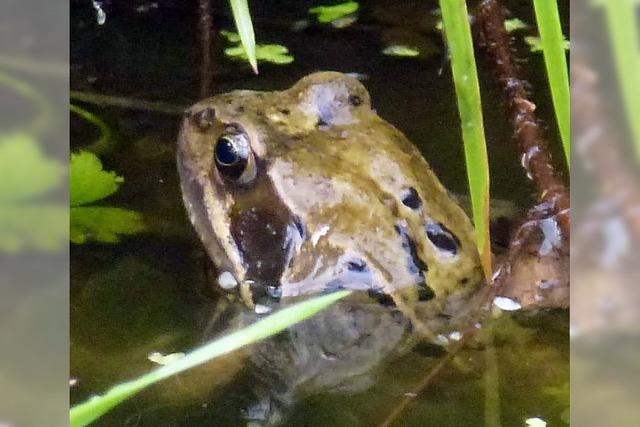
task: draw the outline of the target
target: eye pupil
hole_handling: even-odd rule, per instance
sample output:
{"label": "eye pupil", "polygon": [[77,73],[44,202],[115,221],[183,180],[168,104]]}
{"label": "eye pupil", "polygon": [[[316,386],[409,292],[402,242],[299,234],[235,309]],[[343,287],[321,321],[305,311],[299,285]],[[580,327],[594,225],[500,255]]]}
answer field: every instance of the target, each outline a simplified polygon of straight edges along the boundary
{"label": "eye pupil", "polygon": [[213,149],[214,151],[213,155],[216,169],[219,177],[223,179],[226,183],[247,184],[255,178],[256,170],[248,137],[238,125],[230,126],[217,140]]}
{"label": "eye pupil", "polygon": [[235,147],[232,141],[225,137],[221,137],[218,141],[215,148],[215,153],[216,159],[218,163],[224,166],[230,166],[235,164],[239,159],[239,157]]}

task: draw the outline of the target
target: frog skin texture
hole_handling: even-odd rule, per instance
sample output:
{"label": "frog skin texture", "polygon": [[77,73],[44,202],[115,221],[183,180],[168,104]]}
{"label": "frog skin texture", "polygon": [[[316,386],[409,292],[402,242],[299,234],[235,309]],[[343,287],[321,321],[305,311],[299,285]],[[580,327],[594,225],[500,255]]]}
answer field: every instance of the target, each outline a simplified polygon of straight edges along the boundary
{"label": "frog skin texture", "polygon": [[310,296],[342,289],[354,290],[351,296],[311,319],[293,327],[281,336],[257,347],[251,358],[261,375],[255,390],[264,390],[257,412],[266,424],[276,423],[283,408],[290,406],[298,394],[322,390],[360,391],[368,385],[367,373],[403,342],[410,330],[432,338],[436,332],[459,325],[467,316],[483,277],[471,222],[435,175],[416,147],[398,130],[375,113],[367,89],[356,79],[334,72],[320,72],[304,77],[288,90],[271,92],[238,90],[201,101],[186,111],[178,143],[178,164],[184,201],[190,220],[218,271],[219,285],[253,309],[249,317]]}

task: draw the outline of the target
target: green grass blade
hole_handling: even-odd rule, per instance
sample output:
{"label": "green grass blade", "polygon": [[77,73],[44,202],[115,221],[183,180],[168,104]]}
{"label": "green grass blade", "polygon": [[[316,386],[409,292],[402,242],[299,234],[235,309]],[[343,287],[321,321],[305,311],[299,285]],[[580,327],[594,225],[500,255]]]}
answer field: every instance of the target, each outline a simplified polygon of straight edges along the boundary
{"label": "green grass blade", "polygon": [[489,171],[483,123],[479,85],[467,9],[464,0],[439,0],[447,43],[450,51],[452,72],[457,98],[463,138],[467,172],[471,196],[473,217],[476,235],[476,239],[486,277],[490,277],[492,273],[489,234]]}
{"label": "green grass blade", "polygon": [[597,0],[592,3],[601,8],[606,16],[609,36],[609,42],[612,48],[615,60],[616,70],[620,88],[620,93],[624,104],[627,121],[635,148],[636,155],[640,160],[640,101],[640,79],[637,71],[640,67],[640,42],[638,38],[637,11],[637,0],[623,0],[617,1]]}
{"label": "green grass blade", "polygon": [[349,291],[340,291],[331,294],[318,297],[287,307],[243,329],[213,341],[193,351],[182,358],[159,368],[137,379],[124,383],[115,386],[102,395],[93,397],[82,403],[70,408],[70,427],[86,426],[126,399],[134,395],[143,389],[157,382],[245,346],[259,341],[276,334],[291,326],[308,318],[342,298],[348,295]]}
{"label": "green grass blade", "polygon": [[556,0],[533,0],[538,28],[540,34],[548,78],[557,122],[559,127],[567,165],[570,166],[570,93],[565,48],[565,42],[562,32],[558,8]]}
{"label": "green grass blade", "polygon": [[247,0],[229,0],[231,6],[234,19],[239,36],[248,58],[250,64],[255,74],[258,74],[258,69],[256,53],[256,47],[255,36]]}

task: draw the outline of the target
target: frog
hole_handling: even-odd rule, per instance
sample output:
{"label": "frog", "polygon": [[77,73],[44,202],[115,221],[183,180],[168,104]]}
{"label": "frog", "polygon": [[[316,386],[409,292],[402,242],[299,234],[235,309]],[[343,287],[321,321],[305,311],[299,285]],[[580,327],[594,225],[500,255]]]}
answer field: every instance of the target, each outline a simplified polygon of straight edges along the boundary
{"label": "frog", "polygon": [[[270,348],[253,359],[266,366],[294,364],[299,368],[295,374],[283,374],[289,382],[302,383],[301,377],[324,386],[341,382],[333,376],[348,377],[361,376],[400,343],[408,330],[432,337],[440,330],[457,327],[469,317],[484,278],[471,220],[443,185],[417,147],[373,109],[369,92],[358,79],[338,72],[326,71],[306,75],[288,89],[274,92],[238,90],[210,97],[193,105],[185,113],[178,139],[177,160],[183,199],[189,219],[218,272],[217,285],[260,316],[280,306],[317,295],[348,289],[352,294],[309,322],[290,329],[290,344],[286,350]],[[343,361],[339,369],[334,360]]]}

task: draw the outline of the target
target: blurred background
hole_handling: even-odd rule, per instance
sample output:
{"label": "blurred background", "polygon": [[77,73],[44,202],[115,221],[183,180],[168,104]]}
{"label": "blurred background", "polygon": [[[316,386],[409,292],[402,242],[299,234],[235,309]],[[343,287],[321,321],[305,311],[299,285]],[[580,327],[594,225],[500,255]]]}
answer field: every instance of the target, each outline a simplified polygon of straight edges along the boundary
{"label": "blurred background", "polygon": [[68,367],[69,349],[68,332],[69,230],[68,185],[69,122],[68,103],[69,77],[69,6],[65,1],[7,0],[0,3],[0,426],[66,425],[68,416]]}
{"label": "blurred background", "polygon": [[572,421],[577,425],[631,426],[636,424],[640,413],[634,397],[640,390],[640,359],[638,353],[640,346],[640,300],[638,250],[640,239],[640,195],[638,185],[638,160],[640,152],[640,110],[638,104],[640,93],[640,76],[637,71],[640,60],[638,19],[640,12],[638,2],[586,2],[576,1],[571,3],[571,26],[572,144],[574,163],[572,172],[571,317],[571,387]]}

